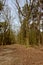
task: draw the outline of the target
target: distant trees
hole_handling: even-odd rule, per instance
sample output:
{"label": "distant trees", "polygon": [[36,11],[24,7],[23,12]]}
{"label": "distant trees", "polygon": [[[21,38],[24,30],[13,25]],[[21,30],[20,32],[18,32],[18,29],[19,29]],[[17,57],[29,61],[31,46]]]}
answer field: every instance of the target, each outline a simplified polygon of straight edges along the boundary
{"label": "distant trees", "polygon": [[[12,44],[16,43],[15,38],[15,33],[13,33],[13,32],[10,28],[6,29],[6,30],[5,32],[5,27],[4,26],[2,27],[1,25],[0,32],[0,45]],[[5,26],[5,22],[3,22],[2,26],[4,24]],[[7,23],[7,22],[6,21],[6,23]]]}
{"label": "distant trees", "polygon": [[0,2],[0,11],[4,10],[3,9],[3,7],[4,5],[2,0]]}
{"label": "distant trees", "polygon": [[[29,44],[33,44],[31,45],[35,44],[38,45],[43,42],[41,42],[42,40],[41,39],[42,37],[40,29],[40,21],[41,23],[40,19],[40,15],[41,17],[40,12],[40,8],[39,10],[40,6],[40,1],[38,0],[39,1],[35,0],[32,1],[30,0],[30,4],[28,4],[28,0],[26,0],[26,2],[24,6],[22,7],[22,11],[20,6],[18,0],[16,0],[16,3],[18,7],[17,7],[20,21],[21,25],[20,34],[19,32],[20,36],[19,34],[20,38],[21,41],[22,39],[21,43],[26,44],[24,43]],[[22,19],[23,16],[23,21]],[[32,24],[31,22],[32,20]],[[21,22],[22,22],[22,23],[21,24]],[[25,42],[22,42],[23,41]]]}
{"label": "distant trees", "polygon": [[41,35],[40,30],[37,29],[37,24],[36,23],[32,23],[30,27],[29,36],[29,41],[31,45],[39,45],[40,43],[40,37]]}
{"label": "distant trees", "polygon": [[[29,30],[29,20],[30,14],[31,10],[30,12],[30,6],[29,8],[28,4],[27,0],[26,0],[26,4],[23,6],[22,11],[19,5],[18,0],[16,0],[16,2],[18,6],[18,12],[19,16],[18,14],[20,21],[21,25],[20,30],[20,36],[19,34],[20,38],[19,38],[21,42],[20,43],[24,44],[22,43],[27,44],[29,44],[29,39],[28,38],[29,32],[28,34]],[[22,19],[23,16],[23,21]]]}
{"label": "distant trees", "polygon": [[[39,40],[38,44],[39,44],[43,43],[40,41],[42,41],[42,37],[40,29],[41,24],[42,20],[41,22],[42,18],[42,14],[43,14],[41,11],[42,11],[42,5],[41,0],[36,1],[38,0],[33,0],[31,7],[32,13],[30,14],[32,14],[31,18],[33,22],[34,23],[32,23],[35,28],[36,26],[35,30],[36,28],[35,32],[36,31],[36,29],[38,34],[39,32],[39,36],[37,33],[36,37],[37,38],[38,36],[38,42]],[[36,24],[37,25],[34,24],[35,22]],[[41,30],[43,30],[42,27]],[[34,28],[33,27],[33,29],[34,29]],[[37,41],[37,40],[36,39],[36,41]]]}
{"label": "distant trees", "polygon": [[[2,19],[3,17],[4,19],[4,23],[0,24],[0,32],[1,30],[0,36],[0,40],[1,38],[0,43],[2,40],[3,44],[9,44],[17,42],[17,43],[29,45],[29,44],[32,45],[38,45],[43,43],[43,32],[40,31],[40,25],[43,31],[43,22],[42,25],[40,20],[42,20],[41,14],[42,15],[43,15],[43,13],[41,13],[41,9],[43,9],[42,5],[43,1],[41,0],[42,1],[38,0],[39,1],[35,0],[29,0],[29,3],[28,0],[25,0],[26,2],[24,6],[23,5],[22,10],[18,1],[19,0],[15,0],[13,3],[16,7],[18,11],[17,14],[18,12],[17,16],[18,14],[19,21],[21,25],[20,27],[20,31],[18,32],[17,37],[14,32],[13,34],[10,23],[12,17],[11,16],[11,11],[8,5],[7,6],[3,4],[3,0],[2,2],[0,2],[1,3],[0,6],[0,10],[3,15]],[[4,4],[5,2],[5,0],[4,0]],[[16,3],[17,4],[14,3],[15,1]],[[2,39],[3,37],[3,41]],[[42,2],[42,3],[41,4],[41,2]],[[4,6],[4,7],[3,8],[3,6]],[[4,8],[5,8],[5,9],[4,10]]]}
{"label": "distant trees", "polygon": [[[5,0],[1,0],[0,4],[1,2],[0,6],[1,6],[0,11],[1,13],[0,14],[3,14],[1,15],[0,16],[2,16],[2,20],[3,19],[5,20],[1,22],[0,20],[0,44],[3,44],[1,45],[5,44],[4,45],[9,44],[11,44],[15,42],[15,37],[13,36],[15,36],[12,31],[11,28],[10,22],[11,20],[11,13],[10,9],[8,5],[5,5],[6,1],[5,3]],[[5,4],[3,4],[3,3],[4,3]],[[14,39],[13,40],[13,38],[14,38]],[[2,5],[1,5],[1,4],[2,4]]]}

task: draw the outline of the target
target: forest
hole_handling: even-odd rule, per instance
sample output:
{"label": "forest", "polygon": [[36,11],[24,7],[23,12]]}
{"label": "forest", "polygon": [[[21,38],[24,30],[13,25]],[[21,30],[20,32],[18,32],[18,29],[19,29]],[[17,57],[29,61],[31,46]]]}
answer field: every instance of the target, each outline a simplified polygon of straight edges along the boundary
{"label": "forest", "polygon": [[[0,45],[5,45],[5,44],[15,44],[18,43],[18,44],[23,44],[24,45],[25,44],[25,45],[40,45],[41,44],[42,45],[43,44],[43,1],[42,0],[39,0],[37,1],[37,0],[33,0],[33,1],[30,0],[30,1],[28,2],[28,0],[26,0],[24,6],[20,7],[19,1],[18,0],[15,0],[15,1],[13,0],[13,1],[11,1],[13,3],[12,5],[14,6],[11,7],[15,10],[14,7],[16,7],[16,9],[18,14],[17,15],[18,16],[19,22],[18,24],[20,23],[20,25],[17,26],[19,27],[19,30],[17,30],[17,34],[16,31],[14,29],[16,28],[16,25],[15,25],[15,28],[14,28],[13,30],[12,29],[11,27],[13,26],[11,24],[13,24],[11,23],[13,21],[13,19],[15,19],[15,17],[11,16],[11,10],[10,7],[8,6],[8,3],[6,3],[6,0],[0,0]],[[1,20],[4,20],[4,21],[1,21]],[[15,20],[14,22],[16,22]],[[21,9],[21,8],[23,8]],[[14,15],[15,15],[15,14]],[[20,26],[20,27],[19,26]],[[13,31],[14,30],[14,31]],[[16,34],[15,33],[16,33]]]}
{"label": "forest", "polygon": [[0,0],[0,65],[43,65],[43,0]]}

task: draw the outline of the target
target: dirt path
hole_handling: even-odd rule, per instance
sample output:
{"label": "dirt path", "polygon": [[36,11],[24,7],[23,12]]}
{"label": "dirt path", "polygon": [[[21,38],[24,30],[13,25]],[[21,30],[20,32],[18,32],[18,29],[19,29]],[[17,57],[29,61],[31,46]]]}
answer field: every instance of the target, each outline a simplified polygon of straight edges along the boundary
{"label": "dirt path", "polygon": [[9,45],[11,46],[1,47],[0,48],[0,65],[43,65],[43,47],[37,48],[31,48],[33,47],[26,48],[25,46],[21,45]]}

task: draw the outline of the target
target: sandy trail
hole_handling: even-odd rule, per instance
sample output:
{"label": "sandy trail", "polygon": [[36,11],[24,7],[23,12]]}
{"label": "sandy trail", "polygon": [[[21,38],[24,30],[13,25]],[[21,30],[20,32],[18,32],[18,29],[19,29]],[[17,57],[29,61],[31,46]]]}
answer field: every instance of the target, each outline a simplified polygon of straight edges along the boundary
{"label": "sandy trail", "polygon": [[25,46],[16,44],[14,45],[9,45],[2,47],[0,47],[0,65],[43,65],[43,47],[37,48],[31,48],[33,47],[26,48]]}

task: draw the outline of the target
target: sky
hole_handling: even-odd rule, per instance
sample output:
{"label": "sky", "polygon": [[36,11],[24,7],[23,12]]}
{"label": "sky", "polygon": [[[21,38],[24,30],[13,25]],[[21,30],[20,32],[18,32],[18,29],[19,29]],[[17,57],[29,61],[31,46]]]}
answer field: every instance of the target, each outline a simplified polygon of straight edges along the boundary
{"label": "sky", "polygon": [[[20,24],[18,16],[18,11],[15,5],[14,6],[14,2],[16,5],[15,0],[7,0],[8,6],[10,7],[11,11],[11,15],[13,18],[12,22],[11,20],[12,28],[13,30],[18,31],[20,26]],[[20,7],[22,8],[26,2],[25,0],[18,0]],[[28,0],[28,1],[29,1],[30,0]]]}
{"label": "sky", "polygon": [[[17,4],[15,3],[15,0],[12,1],[12,0],[8,0],[8,4],[11,9],[11,15],[13,17],[13,20],[11,21],[12,27],[13,30],[18,31],[19,27],[20,27],[20,23],[19,23],[18,15],[17,15],[18,13],[17,12],[19,11],[17,10],[16,6],[14,5],[14,3]],[[19,0],[20,5],[21,7],[24,6],[25,0],[22,1],[22,0]],[[14,3],[13,2],[14,2]]]}
{"label": "sky", "polygon": [[[6,0],[6,5],[8,5],[10,9],[10,13],[12,18],[11,21],[11,28],[15,31],[17,32],[19,30],[20,26],[20,24],[18,16],[18,11],[15,5],[16,4],[15,0]],[[26,0],[18,0],[19,2],[20,7],[22,8],[26,2],[24,1]],[[0,22],[4,22],[4,20],[2,16],[4,15],[1,16],[0,14]],[[14,3],[15,3],[15,4],[14,5]]]}
{"label": "sky", "polygon": [[[12,18],[11,21],[12,29],[16,31],[18,31],[20,26],[20,24],[18,16],[18,11],[15,5],[16,4],[15,0],[6,0],[6,4],[8,5],[10,9],[10,13]],[[18,0],[20,7],[22,8],[26,2],[26,0]],[[2,17],[0,17],[0,21],[3,21]],[[28,0],[28,1],[29,1],[30,0]]]}
{"label": "sky", "polygon": [[[18,16],[18,11],[15,5],[14,6],[14,2],[16,5],[15,0],[6,0],[6,4],[9,6],[11,13],[11,15],[13,19],[11,19],[11,23],[12,27],[13,30],[18,31],[20,26],[20,24]],[[18,0],[20,7],[22,8],[26,2],[26,0]],[[1,19],[1,16],[0,18],[0,22],[2,20],[3,21],[3,19]],[[29,0],[28,1],[29,3]]]}

